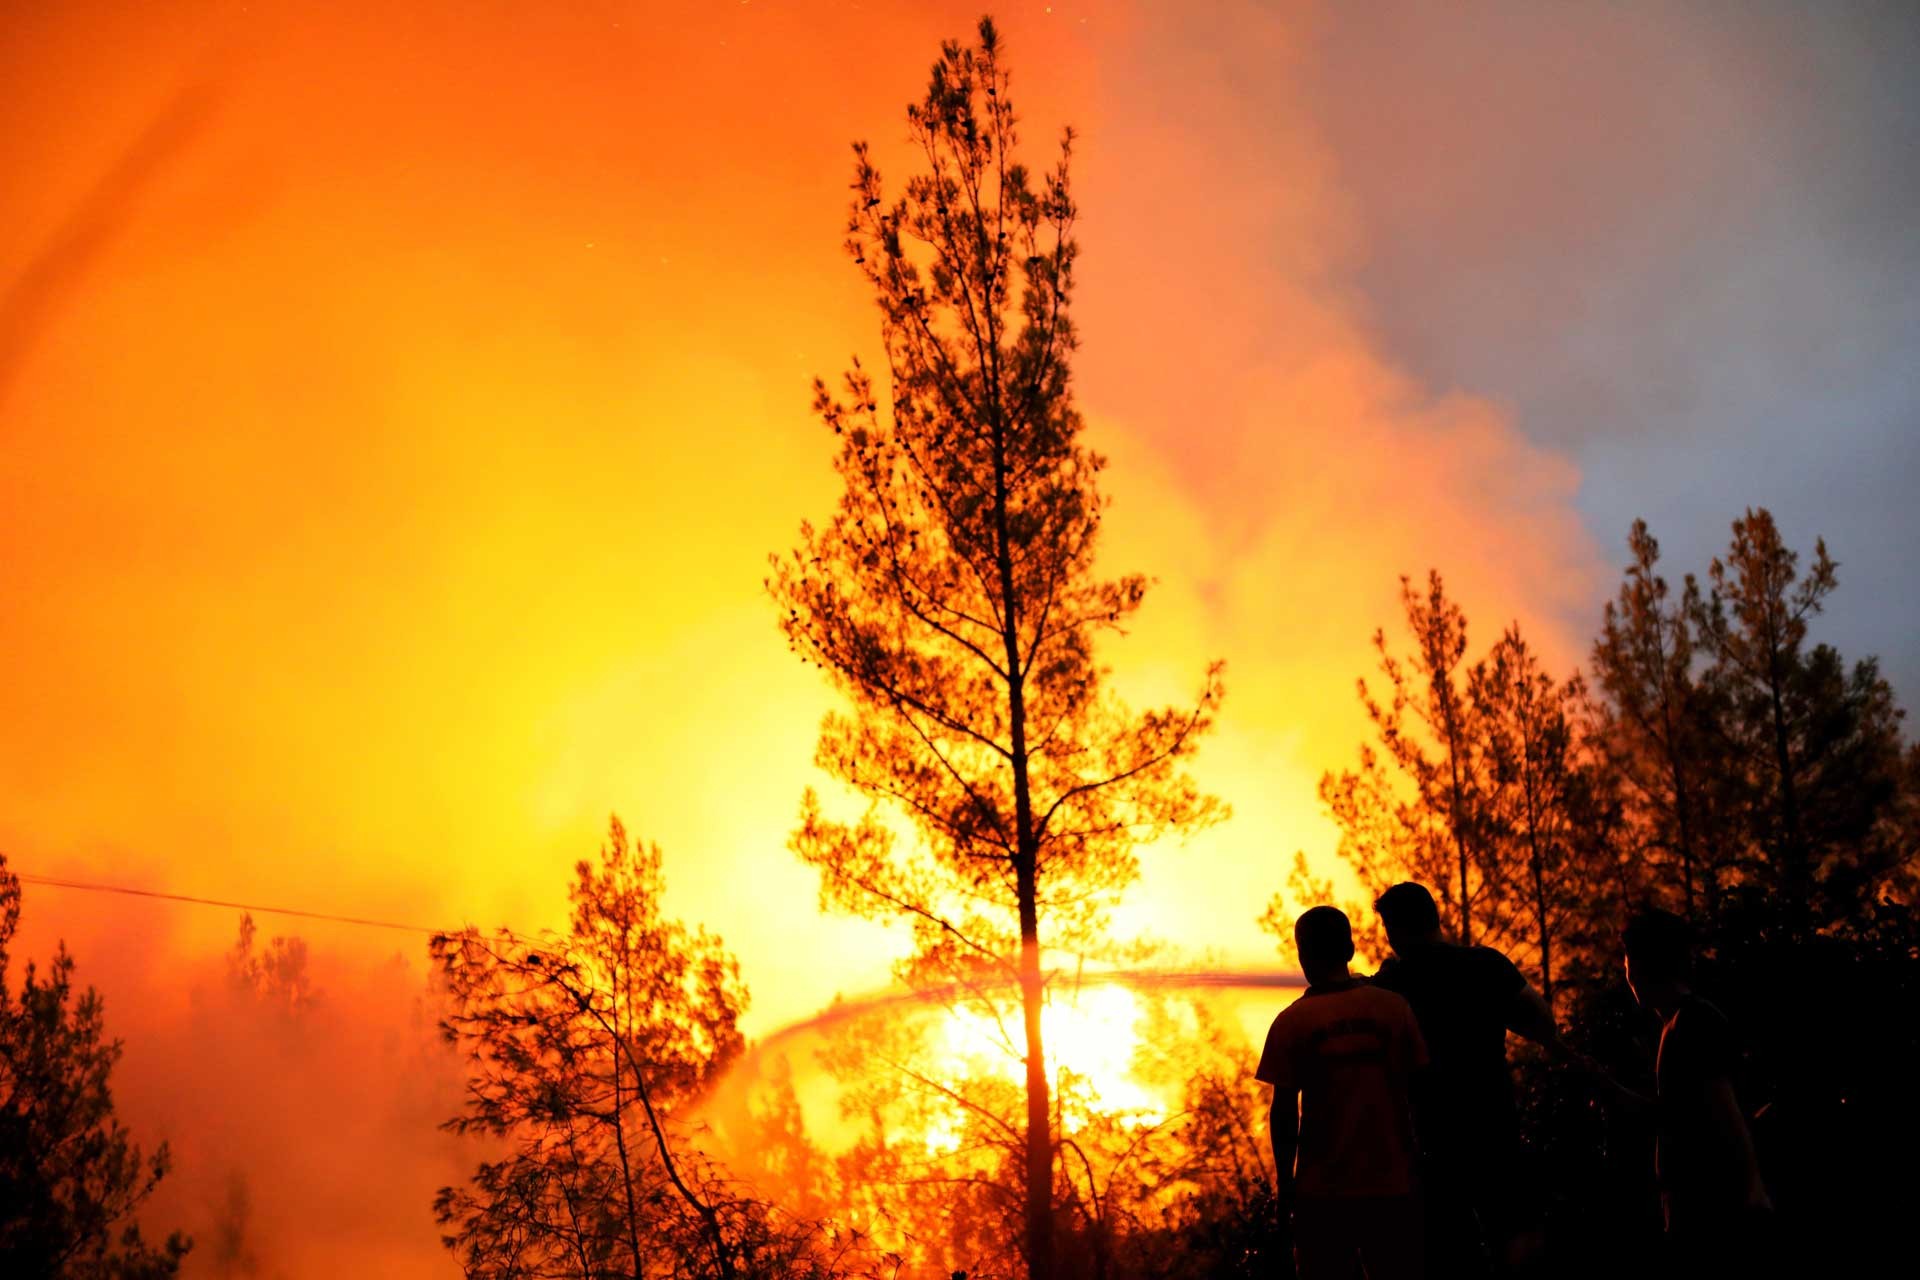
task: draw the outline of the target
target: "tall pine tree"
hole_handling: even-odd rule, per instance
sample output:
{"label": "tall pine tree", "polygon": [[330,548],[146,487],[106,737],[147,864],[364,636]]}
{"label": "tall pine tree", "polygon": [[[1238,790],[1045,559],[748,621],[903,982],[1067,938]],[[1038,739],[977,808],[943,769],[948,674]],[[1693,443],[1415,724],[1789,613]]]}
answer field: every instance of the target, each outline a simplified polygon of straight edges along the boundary
{"label": "tall pine tree", "polygon": [[[1206,673],[1193,706],[1135,715],[1110,694],[1094,643],[1138,610],[1149,584],[1140,576],[1099,577],[1093,566],[1104,501],[1095,484],[1104,460],[1085,446],[1070,392],[1075,205],[1069,188],[1070,130],[1052,169],[1035,174],[1016,158],[1017,126],[996,29],[983,19],[977,45],[944,44],[923,100],[906,112],[919,170],[890,201],[867,145],[858,143],[846,248],[876,296],[886,366],[884,387],[856,361],[838,394],[816,381],[815,409],[839,441],[840,504],[823,526],[803,525],[798,549],[774,560],[769,585],[794,650],[826,670],[851,707],[824,720],[816,763],[874,805],[860,821],[832,821],[810,792],[793,844],[822,875],[824,898],[859,914],[908,918],[919,944],[906,976],[925,983],[1005,980],[1018,988],[1025,1060],[1024,1239],[1031,1276],[1050,1276],[1054,1165],[1043,1022],[1043,945],[1094,946],[1104,905],[1136,874],[1136,848],[1162,832],[1192,828],[1220,811],[1180,770],[1220,699],[1217,665]],[[892,818],[912,827],[916,848],[897,848]]]}
{"label": "tall pine tree", "polygon": [[1602,698],[1600,738],[1616,776],[1624,783],[1648,861],[1667,869],[1677,882],[1679,907],[1688,915],[1716,910],[1724,838],[1716,818],[1713,755],[1718,749],[1717,702],[1700,682],[1692,619],[1704,600],[1694,576],[1687,575],[1677,600],[1658,570],[1660,547],[1643,520],[1635,520],[1627,538],[1631,557],[1616,599],[1604,607],[1601,632],[1593,646],[1590,662]]}

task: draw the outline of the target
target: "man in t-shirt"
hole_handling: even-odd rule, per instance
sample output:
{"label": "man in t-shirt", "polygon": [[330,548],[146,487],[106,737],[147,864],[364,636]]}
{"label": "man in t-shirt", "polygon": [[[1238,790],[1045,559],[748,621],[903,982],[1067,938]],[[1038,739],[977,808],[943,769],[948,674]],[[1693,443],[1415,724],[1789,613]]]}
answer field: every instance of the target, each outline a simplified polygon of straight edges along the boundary
{"label": "man in t-shirt", "polygon": [[1732,1085],[1736,1056],[1731,1028],[1723,1013],[1691,990],[1691,932],[1682,918],[1658,909],[1638,914],[1623,931],[1627,981],[1637,1000],[1663,1020],[1656,1062],[1657,1106],[1656,1176],[1660,1190],[1673,1275],[1749,1274],[1755,1223],[1772,1209],[1751,1138]]}
{"label": "man in t-shirt", "polygon": [[1429,1205],[1429,1265],[1437,1273],[1467,1277],[1520,1268],[1538,1251],[1540,1242],[1517,1169],[1519,1150],[1518,1114],[1506,1054],[1506,1034],[1510,1030],[1560,1056],[1568,1056],[1546,1004],[1507,957],[1490,947],[1456,945],[1442,936],[1437,908],[1430,891],[1417,883],[1397,883],[1375,901],[1393,953],[1372,981],[1403,996],[1413,1009],[1433,1062],[1415,1092],[1416,1120],[1435,1189]]}
{"label": "man in t-shirt", "polygon": [[1321,905],[1301,914],[1294,933],[1308,989],[1273,1020],[1255,1076],[1274,1087],[1270,1126],[1281,1207],[1292,1210],[1295,1257],[1300,1280],[1351,1280],[1362,1263],[1370,1280],[1401,1280],[1423,1276],[1422,1218],[1415,1172],[1409,1081],[1427,1057],[1412,1011],[1401,997],[1354,979],[1347,968],[1354,952],[1349,919],[1335,908]]}

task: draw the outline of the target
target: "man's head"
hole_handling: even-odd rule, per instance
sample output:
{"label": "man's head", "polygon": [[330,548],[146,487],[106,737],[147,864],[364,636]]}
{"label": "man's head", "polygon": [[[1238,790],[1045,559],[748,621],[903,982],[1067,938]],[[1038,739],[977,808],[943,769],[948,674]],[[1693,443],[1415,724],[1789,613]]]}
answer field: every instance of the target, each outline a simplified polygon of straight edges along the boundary
{"label": "man's head", "polygon": [[1440,936],[1438,910],[1431,894],[1422,884],[1403,882],[1394,885],[1380,895],[1374,904],[1386,931],[1389,944],[1395,952],[1403,952],[1409,947],[1438,940]]}
{"label": "man's head", "polygon": [[1658,1011],[1673,1008],[1690,980],[1692,931],[1686,921],[1673,913],[1649,907],[1635,915],[1621,933],[1626,955],[1626,977],[1637,1001]]}
{"label": "man's head", "polygon": [[1306,911],[1296,920],[1295,937],[1303,972],[1311,985],[1347,977],[1347,966],[1354,954],[1350,923],[1344,913],[1331,906],[1317,906]]}

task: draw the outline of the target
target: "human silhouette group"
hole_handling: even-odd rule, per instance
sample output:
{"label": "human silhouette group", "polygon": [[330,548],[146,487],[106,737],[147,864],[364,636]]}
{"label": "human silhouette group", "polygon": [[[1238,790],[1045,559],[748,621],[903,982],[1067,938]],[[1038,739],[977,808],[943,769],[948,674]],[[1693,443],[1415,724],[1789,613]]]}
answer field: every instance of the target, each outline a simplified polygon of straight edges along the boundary
{"label": "human silhouette group", "polygon": [[1289,1220],[1294,1264],[1301,1280],[1519,1276],[1537,1271],[1544,1245],[1538,1197],[1522,1173],[1519,1117],[1505,1049],[1511,1031],[1587,1074],[1606,1105],[1652,1109],[1657,1136],[1654,1160],[1665,1230],[1663,1261],[1669,1275],[1699,1277],[1754,1274],[1756,1226],[1772,1212],[1752,1140],[1732,1087],[1735,1051],[1727,1018],[1692,990],[1690,927],[1678,916],[1650,908],[1623,928],[1627,980],[1635,998],[1662,1023],[1650,1099],[1625,1088],[1564,1042],[1548,1005],[1507,957],[1490,947],[1457,944],[1444,936],[1433,895],[1420,884],[1401,882],[1374,903],[1393,954],[1370,979],[1349,971],[1355,952],[1349,918],[1331,905],[1309,908],[1295,922],[1295,940],[1308,989],[1272,1021],[1255,1075],[1274,1090],[1270,1124],[1281,1211]]}

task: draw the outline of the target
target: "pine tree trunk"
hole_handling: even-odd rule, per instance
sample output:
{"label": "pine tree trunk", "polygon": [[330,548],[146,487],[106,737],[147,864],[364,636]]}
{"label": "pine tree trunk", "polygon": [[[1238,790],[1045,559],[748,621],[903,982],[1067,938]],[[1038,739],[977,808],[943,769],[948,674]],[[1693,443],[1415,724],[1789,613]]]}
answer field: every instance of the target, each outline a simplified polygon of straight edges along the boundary
{"label": "pine tree trunk", "polygon": [[1550,929],[1544,890],[1543,858],[1539,850],[1537,835],[1532,835],[1533,848],[1532,864],[1536,920],[1540,958],[1541,994],[1551,1013],[1553,1007],[1553,989]]}
{"label": "pine tree trunk", "polygon": [[1027,1119],[1025,1161],[1025,1217],[1029,1280],[1052,1280],[1052,1154],[1049,1089],[1044,1056],[1042,1021],[1043,982],[1038,931],[1038,833],[1035,828],[1029,771],[1024,681],[1009,518],[1004,424],[995,422],[994,452],[998,575],[1001,587],[1016,830],[1015,871],[1021,941],[1020,978],[1026,1046]]}
{"label": "pine tree trunk", "polygon": [[1695,903],[1695,852],[1693,846],[1690,809],[1691,803],[1682,776],[1673,693],[1665,675],[1666,652],[1663,645],[1658,652],[1662,667],[1661,687],[1663,724],[1665,728],[1665,737],[1662,743],[1674,796],[1674,814],[1676,823],[1682,874],[1683,902],[1687,918],[1694,919]]}
{"label": "pine tree trunk", "polygon": [[1549,924],[1544,891],[1544,857],[1540,843],[1537,795],[1531,768],[1530,742],[1527,727],[1523,725],[1522,736],[1523,790],[1526,805],[1529,854],[1540,959],[1541,991],[1550,1013],[1553,1007],[1553,992]]}
{"label": "pine tree trunk", "polygon": [[1812,887],[1807,854],[1802,837],[1792,766],[1789,734],[1783,702],[1782,683],[1777,653],[1770,653],[1768,670],[1775,761],[1779,776],[1779,799],[1782,828],[1782,852],[1785,865],[1787,903],[1796,917],[1803,919],[1809,911]]}
{"label": "pine tree trunk", "polygon": [[1021,937],[1020,976],[1026,1044],[1026,1074],[1027,1116],[1025,1164],[1025,1209],[1028,1263],[1030,1280],[1046,1280],[1052,1273],[1052,1207],[1050,1093],[1044,1058],[1041,1022],[1043,986],[1037,930],[1037,905],[1033,875],[1021,875],[1019,889]]}
{"label": "pine tree trunk", "polygon": [[1689,800],[1681,783],[1678,762],[1674,761],[1671,766],[1672,780],[1675,791],[1675,814],[1681,853],[1683,898],[1686,917],[1694,919],[1695,898],[1694,857],[1690,827]]}
{"label": "pine tree trunk", "polygon": [[1461,945],[1472,946],[1472,931],[1469,900],[1469,859],[1463,832],[1462,797],[1455,737],[1450,720],[1448,748],[1451,782],[1449,824],[1456,846],[1460,891]]}

